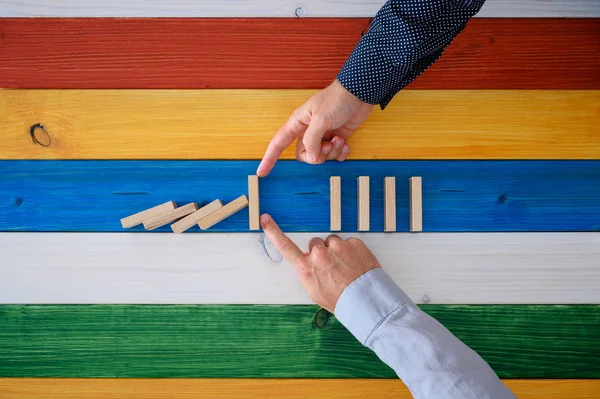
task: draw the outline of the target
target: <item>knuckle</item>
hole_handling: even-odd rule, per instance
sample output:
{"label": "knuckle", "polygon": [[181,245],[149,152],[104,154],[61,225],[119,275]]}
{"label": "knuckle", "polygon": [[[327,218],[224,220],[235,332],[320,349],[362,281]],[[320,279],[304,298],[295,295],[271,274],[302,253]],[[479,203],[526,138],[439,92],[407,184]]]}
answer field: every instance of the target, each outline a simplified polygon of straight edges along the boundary
{"label": "knuckle", "polygon": [[347,243],[355,246],[359,245],[364,246],[364,245],[363,241],[357,238],[353,237],[351,238],[350,238],[346,241]]}

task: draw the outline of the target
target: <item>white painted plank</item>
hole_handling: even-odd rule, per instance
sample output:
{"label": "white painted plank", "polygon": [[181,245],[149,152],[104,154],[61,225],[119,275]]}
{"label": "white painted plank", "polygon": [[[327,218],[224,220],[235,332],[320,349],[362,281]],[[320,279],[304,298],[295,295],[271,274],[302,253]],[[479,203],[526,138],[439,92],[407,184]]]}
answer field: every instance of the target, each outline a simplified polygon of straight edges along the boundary
{"label": "white painted plank", "polygon": [[[0,233],[0,303],[143,304],[307,304],[310,300],[299,283],[292,267],[284,261],[274,262],[264,252],[260,233],[151,234],[137,233]],[[600,233],[427,233],[416,235],[407,234],[364,233],[356,235],[366,242],[395,281],[418,303],[423,303],[425,294],[431,304],[600,304]],[[298,233],[289,235],[305,250],[312,233]],[[267,247],[276,261],[281,259],[267,241]]]}
{"label": "white painted plank", "polygon": [[[224,0],[220,1],[198,0],[114,0],[92,1],[70,0],[1,0],[0,5],[0,16],[9,17],[299,17],[372,17],[384,3],[384,0],[309,0],[302,2],[287,0],[276,1],[268,0]],[[488,0],[477,17],[600,17],[600,0]]]}

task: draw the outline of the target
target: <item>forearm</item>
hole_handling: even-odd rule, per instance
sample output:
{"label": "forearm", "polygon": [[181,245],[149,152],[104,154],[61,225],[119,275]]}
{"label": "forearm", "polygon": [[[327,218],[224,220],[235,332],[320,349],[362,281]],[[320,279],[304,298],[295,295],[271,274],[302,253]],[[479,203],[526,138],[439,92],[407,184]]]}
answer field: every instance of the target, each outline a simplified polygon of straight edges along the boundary
{"label": "forearm", "polygon": [[336,316],[353,334],[364,345],[372,349],[380,359],[392,368],[408,387],[416,399],[450,398],[471,399],[502,399],[515,397],[502,383],[484,360],[453,335],[437,321],[420,310],[396,284],[385,273],[382,269],[373,269],[347,287],[338,301],[335,311]]}
{"label": "forearm", "polygon": [[464,28],[469,19],[478,12],[485,0],[388,0],[376,15],[367,34],[364,35],[340,71],[337,78],[342,85],[357,97],[370,104],[380,104],[383,109],[395,94],[415,79],[439,58],[445,48]]}

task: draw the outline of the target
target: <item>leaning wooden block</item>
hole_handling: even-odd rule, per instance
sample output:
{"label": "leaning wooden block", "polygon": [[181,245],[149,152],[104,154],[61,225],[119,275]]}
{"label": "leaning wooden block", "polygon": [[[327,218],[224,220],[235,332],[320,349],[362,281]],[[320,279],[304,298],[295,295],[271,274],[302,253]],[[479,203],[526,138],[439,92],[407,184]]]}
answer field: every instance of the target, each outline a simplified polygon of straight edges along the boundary
{"label": "leaning wooden block", "polygon": [[369,176],[360,176],[357,181],[358,203],[358,231],[370,231],[370,208],[369,185]]}
{"label": "leaning wooden block", "polygon": [[222,207],[222,202],[217,199],[199,209],[173,224],[171,226],[173,232],[178,233],[182,233],[190,228],[200,221],[200,220]]}
{"label": "leaning wooden block", "polygon": [[384,231],[389,232],[396,232],[396,184],[395,177],[385,177],[384,180]]}
{"label": "leaning wooden block", "polygon": [[419,232],[423,230],[422,221],[422,177],[412,177],[409,179],[410,211],[410,232]]}
{"label": "leaning wooden block", "polygon": [[341,231],[341,176],[331,176],[330,179],[330,231]]}
{"label": "leaning wooden block", "polygon": [[175,209],[156,216],[152,218],[147,220],[143,222],[145,230],[152,230],[170,223],[183,217],[190,214],[198,209],[197,203],[192,202],[181,207]]}
{"label": "leaning wooden block", "polygon": [[153,217],[175,209],[177,206],[174,201],[169,201],[162,204],[145,210],[121,219],[121,223],[123,228],[130,228],[142,224],[146,220]]}
{"label": "leaning wooden block", "polygon": [[207,229],[237,212],[242,209],[248,206],[248,200],[246,196],[242,195],[209,215],[205,217],[198,222],[199,227],[203,230]]}
{"label": "leaning wooden block", "polygon": [[249,230],[260,230],[259,215],[260,211],[259,204],[259,183],[258,176],[254,175],[248,175],[248,190],[249,212]]}

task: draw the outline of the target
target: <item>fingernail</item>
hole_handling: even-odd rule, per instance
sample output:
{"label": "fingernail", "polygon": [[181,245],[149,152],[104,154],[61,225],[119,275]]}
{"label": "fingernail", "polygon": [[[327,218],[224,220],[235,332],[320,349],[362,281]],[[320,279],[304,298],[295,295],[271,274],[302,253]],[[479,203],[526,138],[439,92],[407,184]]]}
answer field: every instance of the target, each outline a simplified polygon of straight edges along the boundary
{"label": "fingernail", "polygon": [[265,225],[268,224],[270,217],[269,219],[269,215],[265,214],[262,214],[260,218],[261,225]]}
{"label": "fingernail", "polygon": [[339,149],[342,145],[343,144],[343,140],[339,138],[335,137],[333,141],[334,141],[335,148]]}
{"label": "fingernail", "polygon": [[326,156],[327,155],[331,152],[332,148],[332,146],[330,145],[325,145],[323,148],[323,152]]}
{"label": "fingernail", "polygon": [[343,149],[342,151],[343,153],[347,153],[349,150],[349,146],[346,144],[345,144]]}
{"label": "fingernail", "polygon": [[315,162],[316,160],[315,156],[310,153],[307,153],[307,157],[310,162]]}

